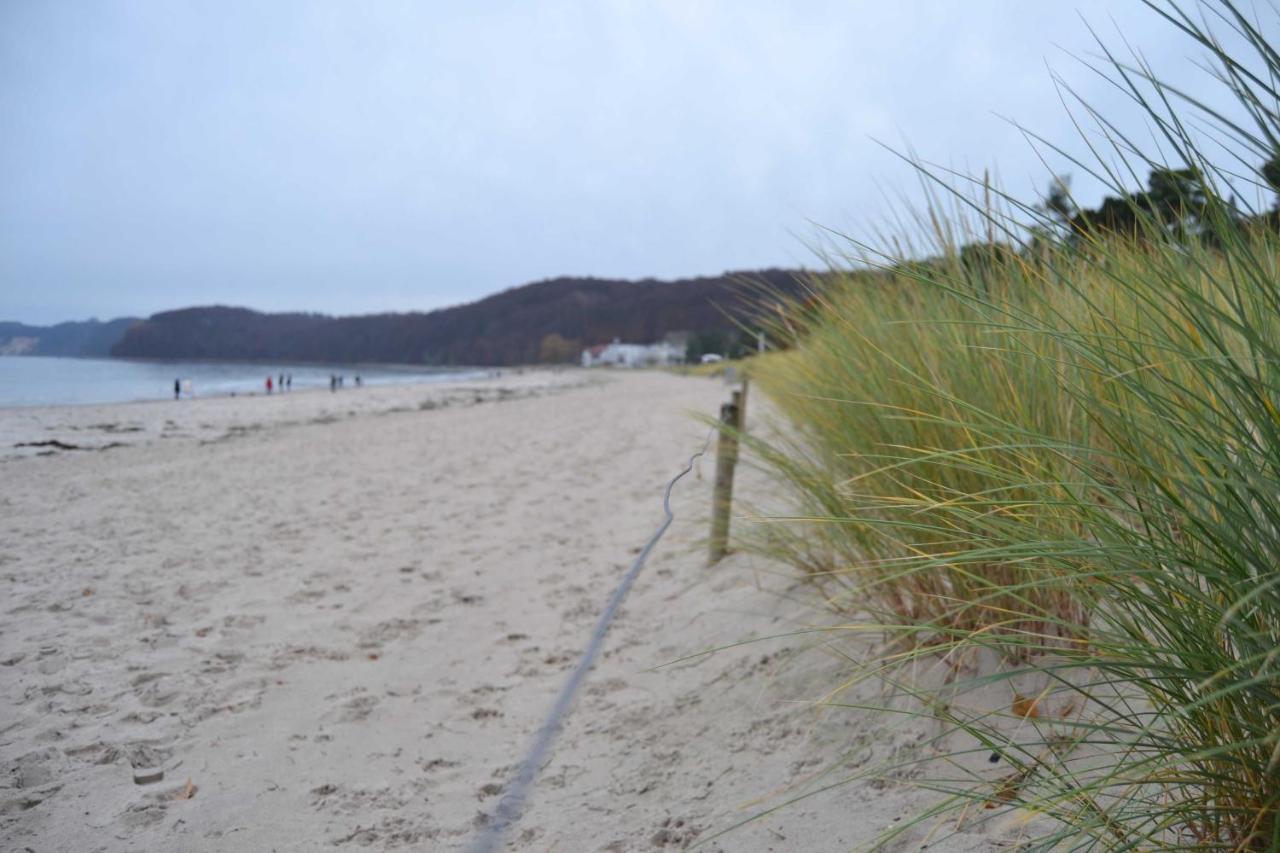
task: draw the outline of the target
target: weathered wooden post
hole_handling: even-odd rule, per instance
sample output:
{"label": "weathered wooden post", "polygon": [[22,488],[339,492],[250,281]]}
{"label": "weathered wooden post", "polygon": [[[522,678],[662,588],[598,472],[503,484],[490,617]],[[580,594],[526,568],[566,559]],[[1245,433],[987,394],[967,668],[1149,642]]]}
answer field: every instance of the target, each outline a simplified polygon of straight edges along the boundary
{"label": "weathered wooden post", "polygon": [[739,426],[741,430],[745,431],[747,423],[747,402],[749,383],[749,377],[744,373],[741,386],[740,398],[735,393],[735,401],[738,405],[739,409]]}
{"label": "weathered wooden post", "polygon": [[720,414],[721,429],[717,442],[716,472],[714,485],[708,565],[715,565],[727,552],[733,480],[738,453],[738,440],[735,431],[740,428],[740,392],[734,392],[734,402],[722,404]]}

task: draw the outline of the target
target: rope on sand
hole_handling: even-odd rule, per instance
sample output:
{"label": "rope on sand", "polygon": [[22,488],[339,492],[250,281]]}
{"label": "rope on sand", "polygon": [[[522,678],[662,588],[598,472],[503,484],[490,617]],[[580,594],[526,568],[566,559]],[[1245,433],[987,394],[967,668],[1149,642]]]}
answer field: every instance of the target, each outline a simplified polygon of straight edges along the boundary
{"label": "rope on sand", "polygon": [[501,844],[508,830],[519,820],[529,792],[537,775],[548,756],[549,751],[576,693],[598,656],[608,629],[619,607],[631,588],[651,551],[675,519],[669,503],[674,484],[691,472],[696,460],[705,454],[717,429],[712,425],[701,448],[690,457],[685,467],[667,483],[663,497],[664,520],[643,547],[618,585],[597,621],[589,642],[578,663],[561,690],[546,720],[538,731],[531,747],[514,778],[501,799],[493,817],[481,831],[471,849],[472,853],[493,853]]}

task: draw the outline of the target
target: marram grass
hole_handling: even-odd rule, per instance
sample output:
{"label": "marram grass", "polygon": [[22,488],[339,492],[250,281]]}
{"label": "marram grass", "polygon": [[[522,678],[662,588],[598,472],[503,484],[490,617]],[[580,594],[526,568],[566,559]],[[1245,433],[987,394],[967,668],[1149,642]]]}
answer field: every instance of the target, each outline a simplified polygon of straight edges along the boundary
{"label": "marram grass", "polygon": [[[790,424],[776,438],[747,440],[800,511],[759,526],[754,545],[789,560],[827,588],[835,607],[870,614],[896,640],[863,670],[916,694],[919,708],[944,721],[947,734],[922,783],[948,794],[941,808],[965,814],[1024,810],[1029,843],[1042,848],[1280,850],[1280,242],[1272,215],[1246,218],[1213,195],[1192,232],[1135,207],[1131,232],[1066,234],[974,264],[948,246],[930,263],[886,263],[881,270],[850,273],[773,332],[792,332],[792,348],[753,365],[751,375]],[[1252,17],[1219,0],[1192,17],[1173,5],[1153,7],[1210,51],[1223,69],[1222,80],[1257,125],[1219,124],[1231,143],[1212,150],[1254,151],[1261,165],[1278,155],[1280,58]],[[1177,98],[1144,73],[1117,62],[1114,71],[1181,159],[1213,186],[1220,173],[1172,107]],[[1254,53],[1244,58],[1222,51],[1205,20],[1234,28]],[[950,670],[942,686],[913,682],[904,674],[922,662]],[[1021,226],[987,206],[980,211],[1004,235]],[[1180,108],[1216,117],[1211,107],[1193,102]],[[1135,157],[1127,139],[1113,153]]]}

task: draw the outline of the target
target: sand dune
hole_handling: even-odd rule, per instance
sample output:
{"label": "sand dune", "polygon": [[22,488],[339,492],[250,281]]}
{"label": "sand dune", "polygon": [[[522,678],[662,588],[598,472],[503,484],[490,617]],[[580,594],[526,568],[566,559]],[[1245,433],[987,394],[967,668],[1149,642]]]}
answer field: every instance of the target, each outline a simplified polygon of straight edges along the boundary
{"label": "sand dune", "polygon": [[[8,771],[0,791],[0,847],[16,850],[170,850],[463,849],[487,819],[619,575],[660,519],[660,489],[705,435],[690,413],[712,414],[727,392],[719,382],[657,374],[568,373],[510,376],[465,387],[402,387],[264,398],[2,412],[0,436],[12,452],[1,464],[0,566],[7,590],[0,639],[0,755]],[[822,609],[785,569],[738,555],[707,571],[700,550],[710,492],[710,462],[675,492],[677,520],[633,592],[510,841],[511,850],[680,850],[808,788],[831,783],[874,761],[920,749],[926,730],[810,704],[835,682],[842,664],[809,635],[766,641],[666,665],[698,651],[822,623]],[[919,806],[919,794],[890,780],[837,787],[710,842],[707,850],[841,850],[854,848]],[[992,841],[977,827],[932,849],[990,849]],[[119,444],[99,452],[11,446],[50,439],[80,446]],[[761,491],[767,486],[743,468],[739,488]]]}

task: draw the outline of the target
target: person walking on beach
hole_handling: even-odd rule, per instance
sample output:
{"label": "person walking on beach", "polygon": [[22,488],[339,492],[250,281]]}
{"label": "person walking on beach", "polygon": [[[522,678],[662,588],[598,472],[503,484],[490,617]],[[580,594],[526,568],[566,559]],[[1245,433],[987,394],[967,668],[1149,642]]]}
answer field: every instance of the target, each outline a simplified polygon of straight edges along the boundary
{"label": "person walking on beach", "polygon": [[265,385],[266,389],[266,393],[269,395],[272,394],[273,388],[273,378],[269,375],[266,379]]}
{"label": "person walking on beach", "polygon": [[286,386],[287,390],[291,391],[292,385],[292,374],[288,374],[286,378]]}
{"label": "person walking on beach", "polygon": [[278,388],[282,394],[285,390],[285,377],[283,373],[280,373],[278,380]]}
{"label": "person walking on beach", "polygon": [[174,396],[175,400],[180,399],[181,389],[181,382],[179,378],[175,378],[174,385]]}

